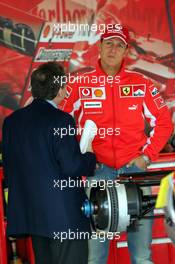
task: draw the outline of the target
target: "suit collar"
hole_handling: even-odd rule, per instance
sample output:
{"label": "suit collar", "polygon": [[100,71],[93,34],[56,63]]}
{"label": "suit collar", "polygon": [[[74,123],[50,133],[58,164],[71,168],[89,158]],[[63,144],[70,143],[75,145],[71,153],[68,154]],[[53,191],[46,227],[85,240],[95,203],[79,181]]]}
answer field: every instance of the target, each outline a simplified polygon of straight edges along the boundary
{"label": "suit collar", "polygon": [[40,104],[44,104],[50,107],[51,107],[58,108],[54,106],[51,102],[51,100],[47,100],[36,98],[35,98],[32,103],[32,104],[36,105]]}
{"label": "suit collar", "polygon": [[57,109],[58,108],[56,104],[53,100],[46,100],[47,102],[51,104],[51,105]]}

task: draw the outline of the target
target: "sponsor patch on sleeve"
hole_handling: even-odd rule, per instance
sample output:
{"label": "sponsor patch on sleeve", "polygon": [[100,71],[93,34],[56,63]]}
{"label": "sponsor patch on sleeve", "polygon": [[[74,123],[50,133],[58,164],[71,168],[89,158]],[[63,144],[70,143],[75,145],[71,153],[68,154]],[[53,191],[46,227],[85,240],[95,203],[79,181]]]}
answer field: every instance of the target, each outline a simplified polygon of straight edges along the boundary
{"label": "sponsor patch on sleeve", "polygon": [[158,109],[159,109],[165,106],[166,104],[165,100],[160,96],[160,97],[155,98],[154,101]]}
{"label": "sponsor patch on sleeve", "polygon": [[152,97],[157,96],[155,95],[159,94],[159,92],[158,87],[157,89],[154,85],[153,87],[149,88],[150,94],[151,92]]}

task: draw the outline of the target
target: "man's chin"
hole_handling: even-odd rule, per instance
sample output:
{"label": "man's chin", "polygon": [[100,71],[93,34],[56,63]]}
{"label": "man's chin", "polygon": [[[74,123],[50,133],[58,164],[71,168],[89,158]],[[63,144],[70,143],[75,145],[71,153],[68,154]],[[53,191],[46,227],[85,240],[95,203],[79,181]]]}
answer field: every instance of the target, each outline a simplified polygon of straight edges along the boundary
{"label": "man's chin", "polygon": [[108,62],[105,64],[109,67],[115,68],[119,65],[115,62]]}

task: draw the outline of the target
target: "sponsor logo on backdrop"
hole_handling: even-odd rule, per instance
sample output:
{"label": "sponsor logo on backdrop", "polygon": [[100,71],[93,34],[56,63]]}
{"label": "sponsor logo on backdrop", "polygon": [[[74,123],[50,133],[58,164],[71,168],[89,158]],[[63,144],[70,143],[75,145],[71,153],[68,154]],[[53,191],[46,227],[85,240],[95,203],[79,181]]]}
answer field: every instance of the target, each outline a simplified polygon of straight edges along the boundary
{"label": "sponsor logo on backdrop", "polygon": [[32,14],[37,16],[41,18],[42,19],[52,22],[59,22],[68,23],[69,21],[74,22],[79,22],[86,19],[87,21],[87,14],[94,11],[93,10],[92,8],[87,8],[73,1],[59,0],[56,1],[44,1],[37,6],[32,10]]}
{"label": "sponsor logo on backdrop", "polygon": [[72,49],[47,49],[43,47],[39,49],[37,54],[35,58],[35,62],[39,62],[56,61],[69,61],[72,53]]}
{"label": "sponsor logo on backdrop", "polygon": [[71,87],[67,85],[66,90],[66,94],[65,98],[67,98],[67,100],[70,96],[72,92],[72,88]]}

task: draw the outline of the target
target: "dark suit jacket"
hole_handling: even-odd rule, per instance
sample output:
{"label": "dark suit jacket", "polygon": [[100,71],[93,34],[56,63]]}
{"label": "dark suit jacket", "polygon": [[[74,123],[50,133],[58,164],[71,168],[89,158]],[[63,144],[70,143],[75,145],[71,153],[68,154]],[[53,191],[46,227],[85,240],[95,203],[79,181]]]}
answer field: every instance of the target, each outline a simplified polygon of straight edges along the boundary
{"label": "dark suit jacket", "polygon": [[[80,154],[80,148],[75,136],[72,136],[65,132],[72,128],[72,135],[75,127],[73,118],[68,114],[57,109],[47,102],[43,100],[36,99],[28,106],[18,110],[5,119],[3,127],[3,152],[4,172],[7,179],[9,190],[9,196],[7,214],[7,234],[16,236],[24,234],[53,237],[55,232],[68,231],[68,230],[77,232],[90,230],[89,221],[83,214],[81,210],[82,202],[87,198],[83,188],[64,188],[62,191],[58,186],[58,181],[63,180],[65,185],[69,177],[74,178],[78,186],[78,181],[77,177],[84,175],[88,176],[93,175],[96,161],[94,154],[88,152],[84,154]],[[61,129],[65,135],[61,137]]]}

